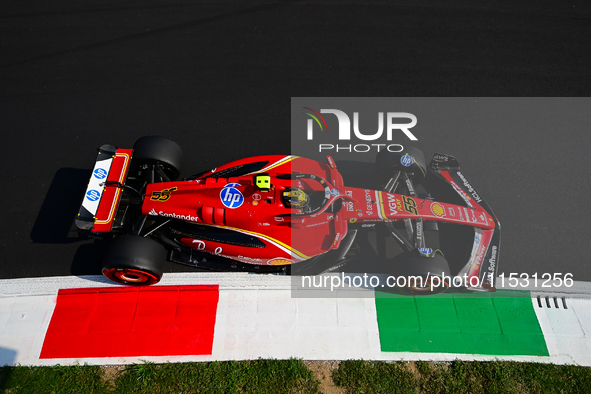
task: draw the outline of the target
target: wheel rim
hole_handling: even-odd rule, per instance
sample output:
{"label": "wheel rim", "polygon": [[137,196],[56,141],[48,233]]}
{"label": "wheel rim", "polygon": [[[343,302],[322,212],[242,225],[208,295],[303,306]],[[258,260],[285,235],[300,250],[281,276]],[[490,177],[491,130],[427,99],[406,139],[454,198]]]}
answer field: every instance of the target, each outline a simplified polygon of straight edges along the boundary
{"label": "wheel rim", "polygon": [[140,270],[135,269],[123,268],[112,268],[103,271],[103,274],[110,279],[123,284],[145,285],[158,282],[158,278],[152,274],[148,272]]}
{"label": "wheel rim", "polygon": [[448,284],[440,279],[442,278],[436,277],[438,280],[438,286],[433,286],[433,289],[431,288],[432,282],[435,277],[431,276],[424,278],[423,276],[422,280],[423,286],[418,286],[422,281],[415,281],[413,286],[409,285],[405,287],[413,292],[428,293],[432,294],[442,292],[448,289]]}

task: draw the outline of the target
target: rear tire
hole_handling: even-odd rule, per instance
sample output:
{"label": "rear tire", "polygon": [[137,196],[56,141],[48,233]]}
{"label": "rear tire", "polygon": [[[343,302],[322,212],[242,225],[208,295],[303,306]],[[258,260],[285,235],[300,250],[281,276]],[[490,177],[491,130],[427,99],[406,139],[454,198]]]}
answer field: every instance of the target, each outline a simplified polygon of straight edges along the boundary
{"label": "rear tire", "polygon": [[[443,281],[444,277],[450,278],[450,271],[449,266],[445,258],[436,252],[432,257],[423,257],[416,249],[396,255],[393,259],[393,263],[395,267],[395,275],[402,276],[406,278],[404,290],[407,294],[418,295],[430,295],[440,293],[448,289],[450,284],[449,281]],[[416,277],[411,281],[410,277]]]}
{"label": "rear tire", "polygon": [[151,165],[155,164],[160,166],[168,178],[172,181],[177,179],[182,168],[183,157],[182,150],[179,145],[175,142],[160,136],[146,136],[137,140],[134,145],[133,160],[135,164],[139,166],[147,164]]}
{"label": "rear tire", "polygon": [[163,274],[164,264],[166,260],[166,251],[163,245],[154,240],[134,235],[126,235],[115,238],[107,250],[104,258],[102,272],[106,277],[120,284],[139,286],[151,285],[159,282]]}
{"label": "rear tire", "polygon": [[381,150],[376,157],[376,168],[378,172],[379,181],[385,184],[392,176],[395,172],[400,171],[406,172],[416,186],[420,184],[426,176],[427,172],[427,167],[424,155],[420,150],[412,146],[406,146],[402,152],[390,152],[386,150]]}

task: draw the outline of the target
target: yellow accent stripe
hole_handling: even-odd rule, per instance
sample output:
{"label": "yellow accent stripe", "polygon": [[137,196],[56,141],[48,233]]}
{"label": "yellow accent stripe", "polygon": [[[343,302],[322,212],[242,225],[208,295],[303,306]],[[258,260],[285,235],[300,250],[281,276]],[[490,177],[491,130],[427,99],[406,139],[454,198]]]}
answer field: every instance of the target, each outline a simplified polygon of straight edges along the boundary
{"label": "yellow accent stripe", "polygon": [[[108,224],[113,220],[119,197],[121,193],[121,189],[117,188],[117,190],[112,203],[111,209],[109,215],[106,220],[102,221],[96,221],[95,224]],[[123,165],[121,174],[119,180],[120,184],[123,179],[124,175],[127,173],[127,169],[129,165],[130,161],[129,154],[125,153],[119,153],[114,156],[125,156],[125,162]]]}
{"label": "yellow accent stripe", "polygon": [[296,254],[304,259],[310,259],[311,257],[304,254],[296,250],[290,246],[285,244],[282,242],[266,235],[242,229],[235,228],[228,226],[215,225],[211,224],[203,223],[198,223],[207,226],[230,229],[236,231],[249,234],[258,237],[265,239],[278,244],[287,249],[291,252]]}
{"label": "yellow accent stripe", "polygon": [[287,163],[296,158],[298,158],[298,156],[287,156],[282,159],[276,162],[269,166],[258,171],[247,174],[248,175],[257,173],[261,172],[265,172],[282,165]]}
{"label": "yellow accent stripe", "polygon": [[378,194],[379,203],[378,212],[380,215],[382,219],[387,219],[387,216],[384,207],[383,197],[382,192],[377,192]]}

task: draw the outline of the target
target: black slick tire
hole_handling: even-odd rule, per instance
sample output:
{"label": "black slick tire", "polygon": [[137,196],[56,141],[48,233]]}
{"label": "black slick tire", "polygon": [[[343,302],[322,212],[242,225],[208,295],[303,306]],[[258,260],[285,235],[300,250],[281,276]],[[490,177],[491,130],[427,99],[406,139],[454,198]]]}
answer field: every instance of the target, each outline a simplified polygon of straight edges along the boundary
{"label": "black slick tire", "polygon": [[154,240],[136,235],[123,235],[114,239],[109,246],[104,257],[103,262],[102,273],[108,278],[120,284],[139,286],[151,285],[159,282],[162,277],[164,266],[166,259],[166,251],[163,245]]}
{"label": "black slick tire", "polygon": [[168,178],[172,181],[177,179],[182,168],[183,157],[182,150],[176,142],[159,136],[145,136],[136,141],[133,148],[133,162],[138,166],[145,164],[154,164],[159,165]]}
{"label": "black slick tire", "polygon": [[399,254],[393,258],[394,275],[404,277],[404,281],[401,279],[398,283],[403,285],[405,293],[415,295],[430,295],[442,292],[448,289],[450,285],[451,278],[449,265],[444,257],[440,254],[436,253],[431,257],[424,257],[416,249]]}

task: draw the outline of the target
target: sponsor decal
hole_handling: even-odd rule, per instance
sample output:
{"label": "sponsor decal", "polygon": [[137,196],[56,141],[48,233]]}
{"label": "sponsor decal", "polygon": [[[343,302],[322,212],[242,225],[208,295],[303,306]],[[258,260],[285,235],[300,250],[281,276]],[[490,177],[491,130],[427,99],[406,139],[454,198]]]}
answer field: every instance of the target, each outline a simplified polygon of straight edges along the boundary
{"label": "sponsor decal", "polygon": [[239,207],[244,203],[244,198],[241,192],[237,189],[233,187],[224,187],[220,193],[220,197],[222,204],[228,208],[234,209]]}
{"label": "sponsor decal", "polygon": [[258,201],[254,201],[251,203],[255,206],[259,205],[258,204]]}
{"label": "sponsor decal", "polygon": [[450,184],[456,191],[464,200],[468,206],[472,208],[473,207],[470,201],[471,199],[464,191],[464,190],[459,187],[455,182],[450,182]]}
{"label": "sponsor decal", "polygon": [[426,248],[421,247],[423,248],[418,248],[419,253],[424,256],[429,257],[430,257],[433,252],[434,251],[430,248]]}
{"label": "sponsor decal", "polygon": [[214,250],[214,254],[217,255],[221,255],[221,254],[223,251],[222,247],[218,247]]}
{"label": "sponsor decal", "polygon": [[180,235],[180,236],[188,238],[195,238],[197,235],[193,233],[190,233],[177,230],[178,229],[171,228],[170,231],[174,234]]}
{"label": "sponsor decal", "polygon": [[464,207],[463,210],[464,211],[465,219],[466,221],[470,221],[470,216],[468,210],[468,208]]}
{"label": "sponsor decal", "polygon": [[445,215],[445,211],[444,207],[441,204],[437,203],[432,203],[430,207],[432,213],[437,216],[440,217],[446,216]]}
{"label": "sponsor decal", "polygon": [[335,197],[339,196],[339,191],[337,189],[333,189],[330,191],[330,195],[331,194]]}
{"label": "sponsor decal", "polygon": [[491,251],[491,257],[489,260],[489,265],[488,269],[491,273],[495,271],[496,262],[497,252],[498,249],[496,245],[493,245]]}
{"label": "sponsor decal", "polygon": [[331,156],[327,156],[327,162],[329,163],[330,167],[334,169],[335,167],[336,169],[336,166]]}
{"label": "sponsor decal", "polygon": [[476,202],[480,203],[482,201],[481,197],[477,194],[475,190],[469,183],[460,171],[457,171],[457,174],[460,178],[465,186]]}
{"label": "sponsor decal", "polygon": [[276,258],[274,259],[268,260],[268,264],[273,265],[287,265],[292,264],[292,261],[287,259],[281,258]]}
{"label": "sponsor decal", "polygon": [[476,257],[474,266],[472,267],[475,269],[479,269],[479,268],[484,257],[484,255],[486,251],[486,247],[483,245],[481,245],[479,249],[478,253]]}
{"label": "sponsor decal", "polygon": [[455,209],[450,207],[448,209],[448,213],[449,213],[451,217],[455,217],[456,216],[455,213]]}
{"label": "sponsor decal", "polygon": [[415,201],[412,197],[406,196],[402,196],[404,210],[409,213],[413,215],[418,215],[417,206]]}
{"label": "sponsor decal", "polygon": [[263,260],[259,258],[253,258],[251,257],[238,255],[237,258],[242,260],[254,262],[262,262]]}
{"label": "sponsor decal", "polygon": [[[175,213],[166,213],[162,211],[159,211],[158,214],[160,216],[189,221],[198,221],[198,217],[189,215],[179,215]],[[152,214],[152,212],[149,213]]]}
{"label": "sponsor decal", "polygon": [[346,209],[346,211],[351,212],[355,211],[354,210],[354,207],[353,202],[347,201],[343,203]]}
{"label": "sponsor decal", "polygon": [[150,200],[152,201],[156,201],[163,202],[169,200],[171,196],[171,193],[177,190],[177,187],[171,187],[173,188],[166,189],[159,191],[155,191],[151,193]]}
{"label": "sponsor decal", "polygon": [[89,190],[86,194],[86,198],[91,201],[94,202],[98,200],[100,198],[101,194],[99,191],[92,189],[93,190]]}
{"label": "sponsor decal", "polygon": [[475,235],[475,239],[474,240],[475,244],[479,245],[481,241],[482,235],[480,233]]}
{"label": "sponsor decal", "polygon": [[252,199],[255,201],[260,201],[262,197],[261,196],[260,194],[256,193],[252,195]]}
{"label": "sponsor decal", "polygon": [[335,237],[335,239],[333,243],[333,246],[336,246],[340,237],[341,234],[339,233],[337,233]]}
{"label": "sponsor decal", "polygon": [[446,162],[448,161],[448,157],[443,155],[435,154],[433,158],[434,161],[441,162]]}
{"label": "sponsor decal", "polygon": [[486,224],[487,222],[486,217],[483,212],[482,214],[481,212],[481,216],[480,214],[479,217],[482,221],[482,222]]}
{"label": "sponsor decal", "polygon": [[326,186],[328,187],[325,187],[325,198],[329,198],[331,194],[331,192],[330,187]]}
{"label": "sponsor decal", "polygon": [[225,185],[224,188],[229,187],[239,187],[241,186],[240,183],[229,183]]}
{"label": "sponsor decal", "polygon": [[419,242],[422,240],[423,228],[422,221],[418,220],[416,224],[416,231],[415,235],[416,237],[416,241]]}
{"label": "sponsor decal", "polygon": [[275,221],[282,222],[285,220],[284,217],[279,216],[275,216],[274,219]]}
{"label": "sponsor decal", "polygon": [[375,228],[376,226],[376,224],[374,223],[369,223],[367,224],[362,224],[361,228]]}
{"label": "sponsor decal", "polygon": [[258,223],[258,226],[270,226],[270,223]]}
{"label": "sponsor decal", "polygon": [[408,179],[405,180],[405,181],[410,194],[415,194],[414,188],[411,181]]}
{"label": "sponsor decal", "polygon": [[357,222],[357,218],[350,218],[349,221],[350,223],[354,223]]}
{"label": "sponsor decal", "polygon": [[193,240],[192,242],[192,246],[193,248],[201,251],[205,250],[206,245],[204,241],[198,240]]}
{"label": "sponsor decal", "polygon": [[413,158],[410,155],[406,154],[401,157],[401,164],[406,167],[407,167],[411,166],[413,162]]}
{"label": "sponsor decal", "polygon": [[367,214],[369,215],[373,215],[373,207],[374,201],[372,200],[371,191],[372,190],[366,189],[365,190],[365,195]]}
{"label": "sponsor decal", "polygon": [[311,224],[306,225],[306,227],[313,227],[326,224],[330,223],[327,221],[323,221],[325,222],[322,222]]}
{"label": "sponsor decal", "polygon": [[388,205],[389,214],[394,215],[398,213],[397,209],[401,211],[401,202],[394,195],[388,194],[387,195],[387,201],[388,199],[387,207]]}
{"label": "sponsor decal", "polygon": [[93,172],[93,176],[100,180],[104,179],[107,175],[107,171],[103,168],[96,168]]}
{"label": "sponsor decal", "polygon": [[153,207],[150,212],[148,214],[153,216],[157,216],[158,214]]}

